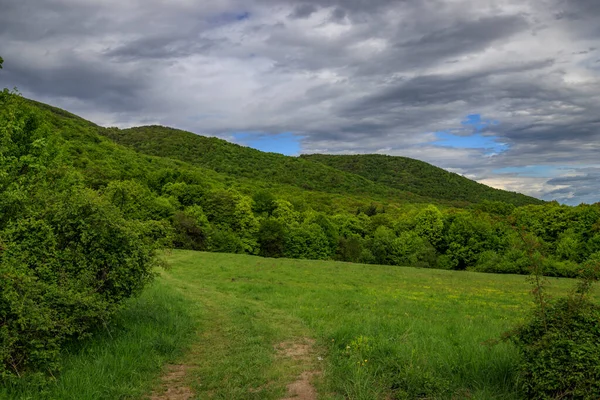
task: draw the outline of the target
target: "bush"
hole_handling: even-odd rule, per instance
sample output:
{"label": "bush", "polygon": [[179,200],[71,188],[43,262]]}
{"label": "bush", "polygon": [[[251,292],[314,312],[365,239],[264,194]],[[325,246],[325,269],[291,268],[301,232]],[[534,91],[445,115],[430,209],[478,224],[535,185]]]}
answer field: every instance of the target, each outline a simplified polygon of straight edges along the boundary
{"label": "bush", "polygon": [[600,263],[594,260],[587,263],[579,270],[581,280],[571,295],[549,303],[543,296],[543,285],[538,283],[534,289],[538,305],[535,311],[527,322],[510,333],[509,337],[518,348],[522,356],[522,360],[519,366],[523,389],[529,399],[600,399],[600,306],[590,300],[588,295],[593,282],[597,281]]}
{"label": "bush", "polygon": [[548,305],[545,314],[536,313],[527,324],[519,328],[512,338],[522,354],[522,361],[519,367],[524,389],[528,397],[534,399],[596,399],[600,398],[600,307],[586,299],[575,304],[572,299],[565,298]]}
{"label": "bush", "polygon": [[57,369],[60,350],[67,339],[85,337],[93,328],[105,324],[123,300],[139,292],[152,277],[155,258],[151,241],[162,229],[141,222],[125,220],[120,210],[96,192],[82,187],[81,177],[62,163],[57,137],[48,130],[45,122],[14,93],[3,90],[0,94],[0,380],[11,380],[26,373],[33,378],[41,377]]}
{"label": "bush", "polygon": [[2,245],[0,253],[0,377],[6,380],[30,371],[51,371],[56,369],[59,352],[65,340],[84,336],[93,327],[105,324],[123,300],[139,292],[152,277],[154,253],[145,236],[146,232],[141,223],[124,220],[118,210],[91,190],[76,189],[55,198],[52,206],[31,215],[10,222],[0,234]]}
{"label": "bush", "polygon": [[286,235],[286,228],[283,222],[272,218],[268,218],[261,221],[260,227],[258,232],[259,254],[264,257],[271,257],[276,258],[284,256]]}

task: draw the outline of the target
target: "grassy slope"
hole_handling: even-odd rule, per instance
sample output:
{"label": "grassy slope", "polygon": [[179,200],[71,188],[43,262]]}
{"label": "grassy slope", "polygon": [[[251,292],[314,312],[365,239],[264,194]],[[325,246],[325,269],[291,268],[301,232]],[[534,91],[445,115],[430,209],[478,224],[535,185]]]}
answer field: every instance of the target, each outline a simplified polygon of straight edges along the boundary
{"label": "grassy slope", "polygon": [[522,194],[495,189],[421,161],[403,157],[380,155],[331,155],[314,154],[310,155],[301,155],[302,158],[325,164],[334,168],[362,176],[368,179],[400,190],[412,192],[421,196],[450,201],[457,201],[477,203],[484,200],[495,201],[502,201],[516,205],[539,204],[543,203],[542,201]]}
{"label": "grassy slope", "polygon": [[[208,332],[207,337],[218,342],[219,346],[236,350],[223,359],[223,353],[213,351],[214,344],[201,346],[202,361],[191,382],[200,399],[210,395],[226,399],[276,398],[282,385],[271,383],[274,377],[267,378],[262,369],[277,363],[272,345],[286,338],[280,322],[288,318],[289,336],[308,335],[315,338],[325,360],[321,365],[324,373],[318,389],[324,399],[371,399],[428,397],[433,398],[518,399],[513,367],[517,356],[511,345],[484,346],[482,342],[497,337],[516,323],[531,305],[528,285],[523,277],[408,268],[399,268],[331,262],[264,259],[259,257],[178,251],[169,259],[173,267],[168,278],[191,298],[209,308],[212,318],[230,317],[222,331],[233,332],[228,336]],[[552,279],[553,293],[564,293],[569,281]],[[252,388],[271,388],[260,396],[250,396]],[[228,382],[241,374],[245,377],[236,380],[235,391]],[[260,355],[254,358],[247,353]]]}
{"label": "grassy slope", "polygon": [[[241,255],[175,251],[167,258],[171,266],[140,299],[133,299],[111,327],[111,333],[100,332],[91,340],[72,347],[64,359],[64,369],[57,382],[44,393],[24,384],[10,390],[0,389],[1,399],[136,399],[161,386],[158,376],[164,363],[173,362],[188,365],[188,372],[182,383],[192,388],[198,398],[275,400],[285,396],[286,388],[302,371],[320,369],[323,373],[315,382],[322,399],[408,399],[424,397],[435,399],[469,398],[476,399],[519,399],[513,368],[517,356],[510,344],[488,347],[481,342],[497,337],[520,320],[531,306],[528,282],[521,276],[501,275],[301,260],[271,259]],[[307,359],[281,358],[273,346],[284,341],[300,342],[307,337],[315,339],[314,353]],[[550,279],[552,294],[564,294],[572,282],[564,279]]]}

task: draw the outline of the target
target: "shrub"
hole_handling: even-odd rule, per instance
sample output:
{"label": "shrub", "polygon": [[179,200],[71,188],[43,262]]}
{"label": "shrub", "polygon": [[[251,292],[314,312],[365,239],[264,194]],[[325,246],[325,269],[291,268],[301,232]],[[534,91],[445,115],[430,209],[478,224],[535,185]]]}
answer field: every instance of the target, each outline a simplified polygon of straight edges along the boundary
{"label": "shrub", "polygon": [[44,121],[15,94],[4,90],[0,95],[0,380],[10,380],[29,372],[31,377],[42,376],[57,369],[60,350],[66,340],[86,336],[93,328],[106,323],[123,300],[139,292],[151,278],[155,259],[151,238],[161,232],[145,223],[125,220],[119,209],[96,192],[82,187],[80,176],[61,163],[57,137],[48,130]]}
{"label": "shrub", "polygon": [[0,378],[7,379],[31,371],[51,371],[56,369],[59,351],[65,340],[84,336],[93,327],[105,324],[123,300],[139,292],[151,278],[154,255],[142,224],[124,220],[117,209],[90,190],[76,189],[55,198],[52,206],[10,222],[0,234],[2,245],[0,256]]}
{"label": "shrub", "polygon": [[520,327],[512,339],[521,352],[522,361],[519,367],[524,389],[530,399],[556,399],[563,398],[596,399],[600,398],[600,307],[587,300],[574,304],[571,299],[563,298],[549,305],[544,316],[536,313],[525,326]]}
{"label": "shrub", "polygon": [[[536,310],[527,322],[509,334],[510,339],[516,344],[522,356],[522,360],[519,367],[523,388],[529,399],[600,399],[600,306],[589,299],[588,295],[592,282],[597,280],[600,263],[592,261],[581,269],[582,278],[576,289],[570,296],[551,302],[541,299]],[[542,288],[538,286],[538,292]]]}

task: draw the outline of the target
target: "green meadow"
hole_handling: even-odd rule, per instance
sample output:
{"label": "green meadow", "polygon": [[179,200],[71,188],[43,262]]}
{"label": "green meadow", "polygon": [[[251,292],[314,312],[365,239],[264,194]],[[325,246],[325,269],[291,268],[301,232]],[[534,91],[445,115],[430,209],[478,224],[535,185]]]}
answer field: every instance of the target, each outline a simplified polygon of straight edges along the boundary
{"label": "green meadow", "polygon": [[[515,399],[520,398],[515,369],[517,354],[511,343],[489,344],[522,320],[533,305],[528,281],[522,276],[355,264],[336,262],[262,258],[254,256],[181,251],[166,254],[168,266],[140,297],[130,300],[112,323],[88,340],[73,344],[64,353],[62,371],[50,385],[40,390],[27,381],[1,390],[0,397],[21,399],[139,399],[161,394],[174,384],[191,389],[197,399],[280,399],[286,397],[286,387],[305,371],[314,371],[312,382],[321,399]],[[310,352],[304,357],[284,357],[278,349],[280,343],[310,344]],[[565,294],[573,283],[569,279],[549,278],[550,294]],[[160,379],[172,364],[183,366],[185,373],[175,384]]]}

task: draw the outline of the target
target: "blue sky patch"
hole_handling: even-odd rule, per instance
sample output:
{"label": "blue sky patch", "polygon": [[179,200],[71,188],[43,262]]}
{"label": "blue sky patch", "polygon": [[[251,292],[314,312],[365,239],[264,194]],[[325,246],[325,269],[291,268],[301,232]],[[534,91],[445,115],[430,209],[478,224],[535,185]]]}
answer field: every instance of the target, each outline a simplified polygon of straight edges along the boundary
{"label": "blue sky patch", "polygon": [[301,146],[300,142],[302,137],[289,132],[277,134],[270,134],[255,132],[240,132],[232,134],[236,143],[266,152],[273,152],[291,156],[296,156],[300,154],[301,150]]}
{"label": "blue sky patch", "polygon": [[486,120],[482,118],[480,114],[469,114],[461,122],[462,128],[436,132],[437,139],[433,144],[444,147],[478,149],[485,149],[490,151],[485,155],[491,155],[500,153],[509,149],[509,145],[498,141],[500,137],[491,135],[483,135],[482,131],[491,126],[500,124],[494,120]]}
{"label": "blue sky patch", "polygon": [[241,21],[249,19],[250,15],[251,14],[247,11],[236,15],[236,20]]}

